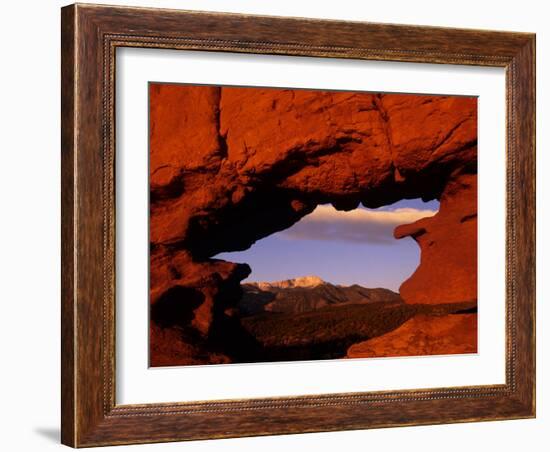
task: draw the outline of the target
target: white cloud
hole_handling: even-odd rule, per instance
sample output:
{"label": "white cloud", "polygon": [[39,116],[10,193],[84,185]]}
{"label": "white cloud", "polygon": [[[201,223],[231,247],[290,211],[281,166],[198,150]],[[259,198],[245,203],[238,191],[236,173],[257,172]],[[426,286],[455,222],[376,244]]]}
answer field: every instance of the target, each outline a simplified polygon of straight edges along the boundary
{"label": "white cloud", "polygon": [[411,223],[425,217],[433,216],[437,211],[427,209],[423,210],[412,208],[398,208],[394,210],[369,210],[361,208],[346,212],[336,210],[332,205],[319,205],[315,210],[293,226],[281,233],[284,237],[292,239],[310,240],[341,241],[382,244],[392,244],[397,242],[392,233],[396,226]]}

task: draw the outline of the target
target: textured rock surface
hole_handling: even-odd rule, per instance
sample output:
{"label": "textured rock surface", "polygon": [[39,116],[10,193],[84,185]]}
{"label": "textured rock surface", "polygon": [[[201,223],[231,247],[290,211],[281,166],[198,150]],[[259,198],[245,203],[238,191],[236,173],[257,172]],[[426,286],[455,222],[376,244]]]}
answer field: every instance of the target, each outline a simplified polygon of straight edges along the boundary
{"label": "textured rock surface", "polygon": [[[257,240],[289,227],[321,203],[332,203],[337,209],[350,210],[362,203],[367,207],[378,207],[406,198],[441,199],[443,213],[422,226],[427,232],[423,237],[409,228],[399,229],[398,236],[413,235],[422,248],[422,263],[409,284],[403,284],[402,295],[406,302],[416,303],[428,297],[434,303],[454,301],[475,293],[475,274],[469,278],[459,271],[462,263],[445,261],[445,255],[468,260],[467,272],[471,270],[470,256],[462,257],[461,252],[475,240],[476,218],[462,214],[474,206],[471,185],[475,183],[477,147],[477,105],[476,98],[311,91],[305,90],[229,88],[150,84],[150,182],[151,300],[154,323],[158,325],[177,312],[181,321],[175,327],[188,328],[205,336],[211,333],[214,325],[226,321],[241,293],[239,282],[250,273],[248,266],[210,259],[219,252],[245,250]],[[426,271],[436,266],[447,282],[456,279],[463,288],[453,287],[453,300],[445,299],[443,290],[423,295]],[[447,226],[458,235],[455,239],[444,234]],[[461,197],[470,196],[467,207]]]}
{"label": "textured rock surface", "polygon": [[419,315],[409,320],[393,331],[384,335],[351,346],[348,350],[347,358],[356,358],[410,356],[477,353],[477,314],[452,314],[443,316],[435,316]]}
{"label": "textured rock surface", "polygon": [[419,244],[421,251],[421,262],[414,274],[400,286],[400,294],[407,303],[438,304],[446,302],[463,302],[477,299],[477,175],[463,174],[450,180],[440,198],[440,208],[438,213],[432,217],[421,219],[411,224],[397,227],[394,233],[396,238],[411,237]]}

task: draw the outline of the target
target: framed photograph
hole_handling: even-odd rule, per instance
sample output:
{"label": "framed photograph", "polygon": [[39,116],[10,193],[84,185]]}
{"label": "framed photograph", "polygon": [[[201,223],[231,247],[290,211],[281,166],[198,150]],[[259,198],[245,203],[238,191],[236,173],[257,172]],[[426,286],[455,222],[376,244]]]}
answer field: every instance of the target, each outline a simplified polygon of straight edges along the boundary
{"label": "framed photograph", "polygon": [[535,38],[534,34],[75,4],[62,8],[62,443],[78,447],[523,418],[535,417]]}

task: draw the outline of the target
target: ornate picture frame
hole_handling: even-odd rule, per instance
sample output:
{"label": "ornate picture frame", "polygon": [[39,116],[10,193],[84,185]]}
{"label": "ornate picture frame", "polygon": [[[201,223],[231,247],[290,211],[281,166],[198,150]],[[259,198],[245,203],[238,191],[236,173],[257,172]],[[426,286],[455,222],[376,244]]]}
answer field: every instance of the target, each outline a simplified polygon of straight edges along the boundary
{"label": "ornate picture frame", "polygon": [[[62,8],[62,416],[62,443],[79,447],[263,435],[526,418],[535,417],[535,34],[274,17],[76,4]],[[128,405],[116,404],[115,275],[115,82],[116,49],[125,47],[279,55],[493,67],[506,69],[506,380],[504,384],[473,386],[226,400]]]}

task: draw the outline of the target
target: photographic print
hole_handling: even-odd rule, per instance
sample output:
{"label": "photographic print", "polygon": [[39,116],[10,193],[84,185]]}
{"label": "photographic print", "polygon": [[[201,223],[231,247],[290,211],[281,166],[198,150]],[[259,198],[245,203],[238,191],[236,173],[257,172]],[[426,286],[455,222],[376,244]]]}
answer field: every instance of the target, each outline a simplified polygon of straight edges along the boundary
{"label": "photographic print", "polygon": [[536,414],[535,80],[536,36],[532,33],[263,16],[78,4],[63,7],[61,17],[61,442],[74,448],[481,421],[534,418]]}
{"label": "photographic print", "polygon": [[171,366],[462,354],[477,353],[477,97],[175,84],[149,83],[149,217],[150,229],[149,358],[152,367]]}

